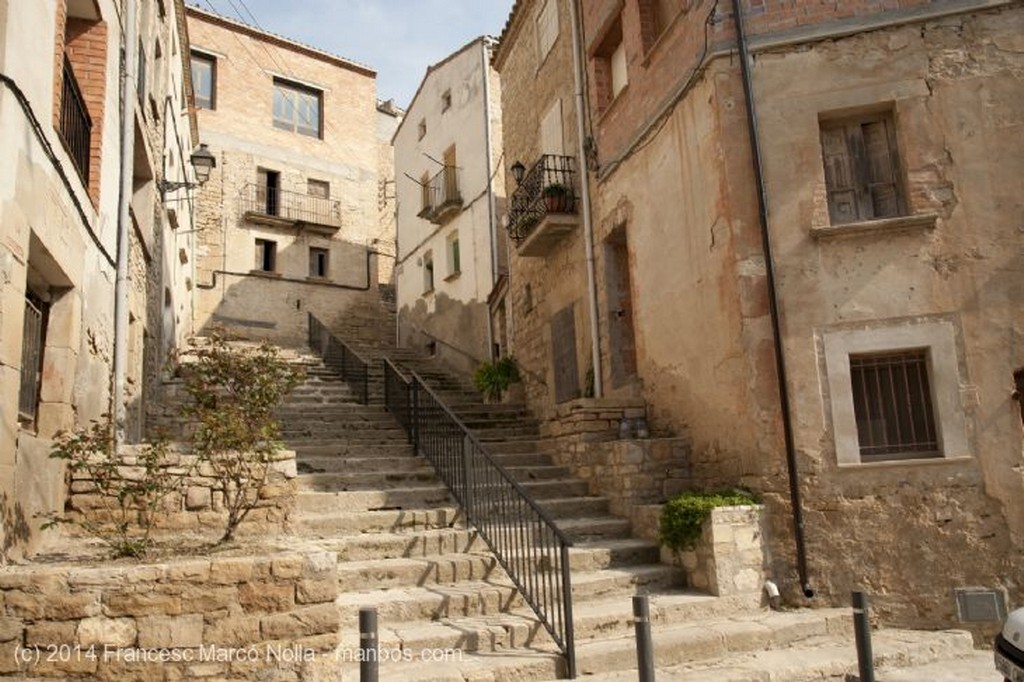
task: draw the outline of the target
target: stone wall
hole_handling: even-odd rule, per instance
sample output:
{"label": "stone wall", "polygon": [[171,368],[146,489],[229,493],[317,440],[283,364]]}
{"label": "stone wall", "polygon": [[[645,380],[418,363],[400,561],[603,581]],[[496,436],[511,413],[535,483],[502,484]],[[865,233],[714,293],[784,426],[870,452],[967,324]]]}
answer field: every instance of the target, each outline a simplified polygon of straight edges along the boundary
{"label": "stone wall", "polygon": [[[223,485],[209,463],[199,461],[196,456],[182,449],[172,449],[162,467],[169,477],[180,477],[180,483],[162,501],[154,520],[154,532],[165,535],[180,531],[206,535],[223,533],[226,515]],[[241,532],[251,534],[281,531],[288,516],[294,508],[297,489],[295,452],[288,450],[278,450],[269,464],[266,484],[255,505],[240,528]],[[99,495],[95,482],[82,471],[72,475],[67,507],[73,517],[82,515],[95,522],[110,521],[112,513],[119,509],[116,498]],[[119,472],[126,479],[140,478],[144,473],[138,459],[146,446],[125,446],[121,451]]]}
{"label": "stone wall", "polygon": [[341,619],[333,602],[337,596],[336,559],[331,552],[300,550],[253,557],[226,557],[183,559],[162,563],[88,567],[67,565],[10,567],[0,574],[3,602],[0,620],[0,673],[47,679],[150,680],[208,678],[244,681],[273,675],[273,679],[311,679],[308,670],[335,648]]}

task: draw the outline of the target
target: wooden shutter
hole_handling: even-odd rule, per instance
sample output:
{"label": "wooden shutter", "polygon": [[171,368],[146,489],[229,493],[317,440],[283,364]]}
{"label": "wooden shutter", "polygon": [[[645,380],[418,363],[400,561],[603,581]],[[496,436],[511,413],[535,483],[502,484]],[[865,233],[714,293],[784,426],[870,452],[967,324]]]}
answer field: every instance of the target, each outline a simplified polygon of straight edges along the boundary
{"label": "wooden shutter", "polygon": [[863,123],[860,128],[864,143],[867,181],[867,194],[871,203],[872,213],[870,217],[877,218],[897,216],[901,214],[901,202],[898,190],[894,151],[895,147],[891,124],[887,119],[881,119]]}
{"label": "wooden shutter", "polygon": [[830,216],[832,224],[837,224],[903,215],[905,208],[900,189],[894,131],[891,119],[888,115],[880,115],[821,128],[821,141]]}
{"label": "wooden shutter", "polygon": [[555,402],[559,403],[574,399],[580,396],[577,362],[574,305],[569,306],[556,313],[551,323],[552,361],[555,383]]}
{"label": "wooden shutter", "polygon": [[860,217],[857,198],[857,173],[854,158],[848,143],[845,127],[822,129],[821,138],[830,217],[832,223],[837,224],[857,221]]}

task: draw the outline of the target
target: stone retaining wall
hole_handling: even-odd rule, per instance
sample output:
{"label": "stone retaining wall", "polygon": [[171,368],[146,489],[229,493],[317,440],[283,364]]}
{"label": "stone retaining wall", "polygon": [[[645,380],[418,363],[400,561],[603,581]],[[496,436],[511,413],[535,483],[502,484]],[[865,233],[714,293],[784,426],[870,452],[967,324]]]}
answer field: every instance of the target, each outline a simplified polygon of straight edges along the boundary
{"label": "stone retaining wall", "polygon": [[310,679],[309,671],[332,657],[337,644],[340,619],[334,601],[337,596],[336,559],[332,553],[312,550],[247,557],[198,558],[157,564],[91,566],[23,566],[0,570],[0,591],[3,597],[0,625],[0,675],[21,674],[29,677],[104,680],[153,680],[211,678],[231,680],[272,679]]}
{"label": "stone retaining wall", "polygon": [[[762,526],[764,510],[762,505],[713,508],[709,518],[703,524],[701,537],[693,549],[676,554],[663,546],[661,553],[662,562],[681,566],[685,572],[688,586],[719,596],[756,595],[761,592],[766,576]],[[648,505],[637,509],[633,520],[640,536],[657,542],[662,505]]]}
{"label": "stone retaining wall", "polygon": [[[223,487],[209,464],[196,462],[196,456],[178,447],[171,450],[166,461],[168,475],[183,476],[178,487],[163,500],[154,521],[153,529],[167,531],[222,532],[225,518]],[[279,450],[270,464],[267,482],[254,509],[249,513],[239,530],[245,533],[263,533],[282,529],[285,520],[294,508],[297,490],[297,470],[294,450]],[[71,516],[83,515],[93,521],[101,522],[109,520],[111,511],[119,509],[115,498],[99,496],[94,482],[83,472],[73,475],[68,496],[68,507]],[[144,446],[126,446],[121,449],[121,475],[129,478],[141,476],[142,472],[137,460]]]}

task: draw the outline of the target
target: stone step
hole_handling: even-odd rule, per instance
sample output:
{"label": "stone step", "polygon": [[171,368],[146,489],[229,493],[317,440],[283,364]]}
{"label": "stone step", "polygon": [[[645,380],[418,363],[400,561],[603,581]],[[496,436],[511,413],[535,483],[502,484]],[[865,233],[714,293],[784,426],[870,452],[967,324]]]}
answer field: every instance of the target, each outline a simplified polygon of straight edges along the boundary
{"label": "stone step", "polygon": [[534,500],[571,496],[583,498],[589,494],[589,486],[585,481],[574,478],[558,479],[536,481],[524,481],[519,484]]}
{"label": "stone step", "polygon": [[679,568],[663,564],[646,564],[648,565],[627,566],[588,572],[574,572],[572,576],[572,588],[574,604],[580,604],[586,601],[594,601],[612,599],[624,599],[637,594],[646,594],[657,591],[676,590],[681,588],[686,577]]}
{"label": "stone step", "polygon": [[[552,679],[564,677],[565,669],[563,657],[557,653],[541,650],[514,649],[490,654],[477,655],[461,653],[457,650],[449,652],[441,651],[413,652],[407,660],[382,662],[380,670],[381,679],[398,682],[465,682],[469,680],[495,682],[517,682],[529,680]],[[339,665],[338,673],[346,680],[357,680],[359,675],[359,663],[352,662]]]}
{"label": "stone step", "polygon": [[596,517],[577,517],[560,519],[556,520],[556,524],[574,543],[601,539],[626,538],[630,537],[630,524],[628,520],[610,516],[600,516]]}
{"label": "stone step", "polygon": [[333,441],[325,443],[307,443],[297,442],[289,444],[290,449],[293,449],[299,462],[309,458],[313,459],[326,457],[335,458],[354,458],[363,459],[376,458],[413,457],[415,454],[412,447],[406,440],[399,442],[355,442]]}
{"label": "stone step", "polygon": [[552,465],[551,463],[543,465],[534,465],[530,466],[516,465],[506,465],[505,468],[514,479],[518,481],[543,480],[550,479],[563,479],[571,477],[571,472],[568,467]]}
{"label": "stone step", "polygon": [[354,472],[385,472],[390,473],[413,472],[432,472],[433,470],[429,463],[423,458],[410,455],[396,456],[388,456],[384,455],[368,457],[340,456],[311,456],[303,454],[298,456],[298,470],[299,474]]}
{"label": "stone step", "polygon": [[[757,651],[730,651],[725,648],[735,640],[724,643],[709,640],[707,635],[694,633],[689,642],[681,641],[682,635],[670,639],[654,636],[654,644],[657,679],[684,682],[749,682],[753,680],[776,682],[805,682],[824,680],[856,679],[858,667],[853,635],[828,634],[799,638],[788,643]],[[953,672],[953,677],[943,677],[962,660],[975,657],[970,634],[960,631],[921,631],[882,629],[873,633],[872,642],[876,677],[879,681],[932,682],[943,679],[962,681],[999,680],[1000,676],[993,672],[982,677],[976,677],[977,666],[963,666],[967,674]],[[585,646],[577,649],[578,662],[582,660],[581,673],[593,682],[634,682],[637,678],[636,665],[627,659],[625,643],[602,644],[607,652],[617,648],[617,654],[604,653],[599,660],[619,662],[615,669],[587,664]],[[706,651],[705,656],[684,658],[677,664],[667,663],[686,654],[687,650]],[[990,662],[992,654],[986,653],[985,658]]]}
{"label": "stone step", "polygon": [[392,423],[381,422],[376,424],[364,422],[332,422],[315,425],[304,426],[290,425],[284,426],[281,430],[281,438],[287,440],[314,440],[347,439],[351,437],[358,439],[374,438],[395,439],[406,439],[406,432]]}
{"label": "stone step", "polygon": [[362,533],[385,532],[403,532],[462,527],[462,518],[457,509],[452,507],[423,510],[390,510],[340,513],[335,511],[310,511],[305,508],[308,504],[309,497],[300,497],[297,506],[297,514],[289,521],[289,532],[305,536],[332,537]]}
{"label": "stone step", "polygon": [[537,501],[538,505],[550,516],[555,520],[582,517],[593,517],[608,514],[610,503],[608,498],[597,496],[581,497],[550,498]]}
{"label": "stone step", "polygon": [[[531,647],[547,639],[547,634],[536,619],[509,614],[498,613],[493,615],[441,618],[434,622],[412,623],[400,623],[379,631],[379,643],[382,650],[413,652],[444,651],[461,654],[461,660],[465,660],[465,654],[481,653],[508,655],[513,650]],[[359,648],[358,629],[345,628],[340,641],[342,650]]]}
{"label": "stone step", "polygon": [[393,445],[397,446],[407,444],[407,438],[404,433],[381,432],[378,436],[375,432],[354,431],[342,438],[320,437],[302,437],[294,436],[284,439],[291,449],[307,451],[307,447],[319,449],[334,446],[354,448],[385,445]]}
{"label": "stone step", "polygon": [[380,589],[402,587],[411,585],[448,584],[469,580],[490,580],[501,572],[493,555],[484,552],[474,553],[456,553],[420,558],[399,557],[383,559],[375,558],[363,561],[350,561],[339,563],[337,571],[339,591],[344,592],[366,590],[376,587]]}
{"label": "stone step", "polygon": [[569,550],[570,564],[572,572],[587,572],[630,565],[657,564],[660,558],[660,547],[655,542],[633,538],[625,539],[608,539],[575,543]]}
{"label": "stone step", "polygon": [[442,555],[461,554],[486,550],[486,546],[475,531],[456,528],[426,530],[404,533],[371,533],[326,539],[318,543],[325,549],[336,553],[338,560],[342,562],[375,560],[395,558],[431,557]]}
{"label": "stone step", "polygon": [[320,492],[300,491],[297,495],[297,504],[303,509],[311,513],[339,513],[364,511],[426,509],[450,506],[451,500],[447,489],[442,485],[427,485],[418,487],[410,487],[392,490],[378,490],[331,492]]}
{"label": "stone step", "polygon": [[495,615],[522,607],[525,603],[516,589],[510,585],[479,581],[463,581],[450,585],[432,585],[428,587],[409,587],[350,592],[339,595],[335,602],[339,609],[343,621],[357,622],[359,609],[368,606],[376,607],[379,621],[390,625],[402,622],[428,621],[454,617]]}
{"label": "stone step", "polygon": [[516,467],[543,467],[552,465],[551,455],[544,453],[515,453],[499,454],[491,452],[491,455],[496,462],[507,468]]}
{"label": "stone step", "polygon": [[421,469],[409,471],[368,472],[358,471],[301,474],[297,480],[300,491],[332,492],[351,491],[391,491],[437,483],[437,478],[432,469]]}
{"label": "stone step", "polygon": [[492,454],[505,454],[538,453],[542,452],[549,453],[554,450],[554,442],[546,439],[535,438],[533,439],[513,440],[502,442],[490,442],[486,444],[485,449]]}

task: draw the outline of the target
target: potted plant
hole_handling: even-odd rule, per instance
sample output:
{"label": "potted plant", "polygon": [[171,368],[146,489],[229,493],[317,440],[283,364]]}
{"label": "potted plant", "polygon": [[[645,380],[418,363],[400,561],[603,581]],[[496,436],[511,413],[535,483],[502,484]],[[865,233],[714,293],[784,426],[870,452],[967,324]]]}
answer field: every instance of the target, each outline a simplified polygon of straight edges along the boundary
{"label": "potted plant", "polygon": [[566,185],[559,183],[551,183],[544,187],[541,194],[544,198],[546,209],[548,213],[570,213],[574,211],[574,194],[572,188]]}
{"label": "potted plant", "polygon": [[478,367],[474,375],[474,383],[484,396],[485,400],[489,402],[498,402],[509,388],[520,380],[518,368],[513,357],[506,356],[493,363],[485,362]]}

